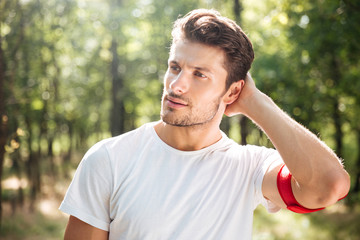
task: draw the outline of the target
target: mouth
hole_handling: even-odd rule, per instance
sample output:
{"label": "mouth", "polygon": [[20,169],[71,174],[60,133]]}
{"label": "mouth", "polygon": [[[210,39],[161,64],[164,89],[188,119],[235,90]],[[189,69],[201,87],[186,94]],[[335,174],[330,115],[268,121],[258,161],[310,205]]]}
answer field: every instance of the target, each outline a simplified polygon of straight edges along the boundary
{"label": "mouth", "polygon": [[168,107],[175,108],[179,108],[189,106],[187,105],[189,104],[184,101],[178,98],[170,97],[172,96],[168,96],[165,98],[167,101],[167,103]]}

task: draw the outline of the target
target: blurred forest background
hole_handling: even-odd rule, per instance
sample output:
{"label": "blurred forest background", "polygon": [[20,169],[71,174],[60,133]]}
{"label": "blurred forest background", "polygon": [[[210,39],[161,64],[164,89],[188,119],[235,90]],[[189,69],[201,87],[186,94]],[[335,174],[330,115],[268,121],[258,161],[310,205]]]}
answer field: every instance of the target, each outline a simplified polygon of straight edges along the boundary
{"label": "blurred forest background", "polygon": [[[166,70],[172,24],[178,17],[196,8],[215,8],[224,15],[237,21],[252,40],[256,56],[251,72],[259,88],[273,98],[275,102],[291,116],[317,134],[342,157],[352,180],[351,192],[345,200],[321,212],[307,215],[299,215],[283,211],[274,215],[267,214],[262,208],[256,210],[253,239],[360,239],[360,114],[360,2],[356,0],[271,0],[255,1],[233,0],[184,0],[180,1],[162,0],[0,0],[0,167],[1,187],[0,207],[1,220],[0,239],[61,239],[68,218],[57,210],[79,161],[90,146],[99,140],[126,132],[147,122],[159,119],[162,79]],[[225,118],[221,128],[241,144],[257,144],[272,146],[266,137],[246,118],[239,117]]]}

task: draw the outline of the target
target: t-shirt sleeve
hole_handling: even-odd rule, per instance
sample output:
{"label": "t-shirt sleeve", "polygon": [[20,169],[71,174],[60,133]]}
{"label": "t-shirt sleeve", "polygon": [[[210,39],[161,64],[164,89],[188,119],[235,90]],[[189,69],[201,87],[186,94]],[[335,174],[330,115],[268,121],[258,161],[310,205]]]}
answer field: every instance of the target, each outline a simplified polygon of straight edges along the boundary
{"label": "t-shirt sleeve", "polygon": [[281,208],[265,198],[263,195],[262,190],[262,184],[265,174],[270,166],[273,164],[277,164],[283,162],[281,157],[280,155],[276,150],[263,147],[259,147],[256,155],[257,160],[257,164],[254,176],[255,190],[255,198],[256,200],[255,209],[258,204],[262,204],[267,210],[268,212],[273,213],[279,211]]}
{"label": "t-shirt sleeve", "polygon": [[107,151],[104,145],[99,143],[90,148],[78,166],[73,179],[59,208],[63,212],[71,215],[97,228],[107,231],[109,231],[110,218],[109,209],[109,204],[112,188],[112,172]]}

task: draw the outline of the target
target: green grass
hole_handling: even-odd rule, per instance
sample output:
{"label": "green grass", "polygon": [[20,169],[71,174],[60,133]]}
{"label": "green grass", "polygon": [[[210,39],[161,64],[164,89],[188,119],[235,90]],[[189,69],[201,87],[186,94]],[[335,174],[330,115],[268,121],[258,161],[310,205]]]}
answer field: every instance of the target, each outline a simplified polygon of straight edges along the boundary
{"label": "green grass", "polygon": [[57,240],[63,239],[64,230],[67,222],[67,217],[63,215],[54,208],[50,209],[51,214],[44,213],[41,209],[37,208],[34,212],[30,212],[24,208],[18,209],[14,215],[8,210],[10,207],[5,204],[5,208],[4,215],[2,221],[2,225],[0,229],[0,239],[9,240],[50,240]]}
{"label": "green grass", "polygon": [[360,212],[355,209],[350,210],[345,208],[339,203],[334,206],[319,212],[308,214],[298,214],[283,210],[275,214],[268,214],[265,209],[261,207],[255,210],[253,237],[253,240],[295,240],[299,239],[314,240],[360,240]]}

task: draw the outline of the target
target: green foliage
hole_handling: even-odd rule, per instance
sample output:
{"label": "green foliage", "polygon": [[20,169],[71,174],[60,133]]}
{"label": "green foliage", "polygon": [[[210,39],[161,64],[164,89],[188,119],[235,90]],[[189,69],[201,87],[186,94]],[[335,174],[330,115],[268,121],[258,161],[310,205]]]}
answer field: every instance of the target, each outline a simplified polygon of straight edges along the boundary
{"label": "green foliage", "polygon": [[[351,175],[354,183],[358,183],[360,175],[359,169],[360,157],[359,149],[360,143],[359,119],[358,119],[360,107],[359,94],[359,61],[360,46],[357,40],[360,32],[359,16],[360,8],[358,2],[352,1],[296,1],[270,0],[265,3],[245,2],[244,24],[253,42],[256,56],[252,71],[259,88],[272,97],[276,103],[294,118],[308,127],[334,149],[338,155],[344,158],[345,164]],[[359,186],[355,184],[354,191],[359,195]]]}
{"label": "green foliage", "polygon": [[[119,61],[115,72],[122,81],[120,90],[115,93],[123,105],[124,131],[129,131],[146,122],[159,120],[162,79],[166,70],[172,23],[180,16],[195,8],[215,8],[226,16],[236,19],[233,9],[234,1],[204,0],[198,1],[188,0],[180,1],[158,0],[93,0],[9,0],[0,2],[0,29],[1,47],[5,53],[6,75],[5,90],[6,108],[9,124],[4,176],[15,175],[19,178],[29,178],[29,184],[25,193],[29,198],[32,186],[36,190],[36,175],[67,173],[73,154],[83,154],[89,146],[103,138],[111,136],[111,112],[113,108],[112,91],[113,87],[111,65],[115,57]],[[259,88],[267,94],[290,115],[316,133],[342,157],[352,177],[353,191],[348,202],[357,202],[359,198],[360,158],[360,59],[359,37],[360,33],[360,8],[357,0],[327,1],[267,0],[263,1],[242,1],[241,25],[252,41],[256,56],[251,72]],[[266,137],[253,125],[249,125],[248,143],[271,146]],[[240,142],[239,118],[230,118],[230,137]],[[77,156],[75,164],[79,162],[81,157]],[[34,159],[39,159],[39,166]]]}

